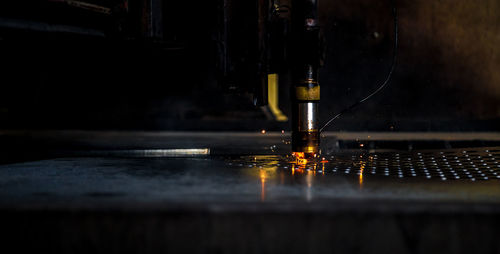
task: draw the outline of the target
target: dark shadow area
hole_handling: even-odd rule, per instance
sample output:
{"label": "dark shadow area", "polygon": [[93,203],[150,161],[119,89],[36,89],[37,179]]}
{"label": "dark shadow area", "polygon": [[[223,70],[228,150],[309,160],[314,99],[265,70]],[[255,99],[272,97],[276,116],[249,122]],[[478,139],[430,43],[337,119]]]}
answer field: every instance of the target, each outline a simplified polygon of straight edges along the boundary
{"label": "dark shadow area", "polygon": [[[204,130],[228,130],[289,129],[289,124],[268,120],[263,112],[253,105],[252,96],[242,83],[241,89],[232,90],[220,82],[217,76],[219,47],[218,36],[221,28],[217,1],[167,2],[163,2],[162,39],[138,37],[142,30],[133,17],[138,16],[132,3],[122,33],[116,32],[116,18],[84,12],[39,5],[28,6],[25,12],[10,11],[3,18],[37,20],[53,25],[59,23],[100,32],[103,36],[15,29],[4,24],[0,31],[1,76],[0,111],[0,128],[17,129]],[[487,11],[498,7],[491,2],[464,14],[467,3],[453,7],[449,2],[438,3],[397,1],[400,15],[400,41],[398,65],[393,79],[388,87],[356,110],[340,118],[329,130],[355,131],[494,131],[499,129],[499,93],[496,84],[500,79],[496,72],[500,50],[496,47],[498,27],[493,24],[497,17]],[[389,69],[393,42],[392,20],[389,1],[321,1],[320,13],[323,31],[327,42],[326,63],[320,74],[321,92],[321,121],[325,122],[332,115],[373,91],[384,78]],[[288,78],[283,76],[281,84],[280,107],[289,116]],[[245,38],[248,28],[235,26],[233,30],[240,33],[236,38]],[[238,12],[246,13],[241,7]]]}

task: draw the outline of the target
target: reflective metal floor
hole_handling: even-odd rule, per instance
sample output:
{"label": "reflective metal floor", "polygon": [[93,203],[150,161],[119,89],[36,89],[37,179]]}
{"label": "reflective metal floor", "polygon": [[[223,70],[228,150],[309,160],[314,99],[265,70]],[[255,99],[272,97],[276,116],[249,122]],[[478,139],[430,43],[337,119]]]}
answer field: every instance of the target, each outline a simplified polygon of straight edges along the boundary
{"label": "reflective metal floor", "polygon": [[38,249],[42,247],[52,253],[82,252],[92,252],[105,246],[103,253],[130,251],[144,252],[143,246],[151,246],[146,252],[201,253],[418,253],[499,253],[500,230],[500,147],[475,146],[456,139],[454,144],[469,144],[470,148],[441,148],[438,141],[422,149],[415,148],[417,143],[411,143],[414,149],[394,149],[394,144],[376,139],[365,140],[325,139],[326,151],[318,161],[298,161],[289,155],[288,146],[280,134],[266,136],[239,134],[196,135],[190,138],[185,135],[136,135],[131,142],[120,134],[112,138],[106,135],[81,135],[59,138],[36,136],[36,140],[14,138],[10,144],[18,143],[17,152],[23,149],[33,156],[38,151],[46,151],[41,158],[30,156],[21,161],[2,163],[0,171],[0,238],[14,246]]}
{"label": "reflective metal floor", "polygon": [[292,156],[278,155],[215,156],[183,158],[125,158],[91,157],[63,158],[11,164],[0,166],[0,204],[5,206],[14,205],[29,206],[38,205],[59,207],[68,205],[86,207],[91,204],[108,206],[112,204],[118,207],[134,204],[154,204],[199,205],[225,204],[229,206],[246,202],[286,203],[300,207],[313,203],[328,205],[334,200],[396,201],[493,203],[500,203],[500,167],[500,148],[476,148],[440,151],[367,153],[363,152],[342,152],[322,158],[316,162],[297,162]]}

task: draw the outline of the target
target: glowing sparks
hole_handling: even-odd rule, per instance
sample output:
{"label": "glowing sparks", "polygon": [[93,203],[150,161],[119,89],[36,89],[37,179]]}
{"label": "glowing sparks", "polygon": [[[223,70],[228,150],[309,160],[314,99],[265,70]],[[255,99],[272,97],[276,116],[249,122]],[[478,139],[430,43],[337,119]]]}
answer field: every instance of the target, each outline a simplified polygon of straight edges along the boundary
{"label": "glowing sparks", "polygon": [[297,164],[302,165],[303,165],[307,164],[308,160],[307,160],[304,152],[293,152],[293,156],[295,157],[296,161]]}

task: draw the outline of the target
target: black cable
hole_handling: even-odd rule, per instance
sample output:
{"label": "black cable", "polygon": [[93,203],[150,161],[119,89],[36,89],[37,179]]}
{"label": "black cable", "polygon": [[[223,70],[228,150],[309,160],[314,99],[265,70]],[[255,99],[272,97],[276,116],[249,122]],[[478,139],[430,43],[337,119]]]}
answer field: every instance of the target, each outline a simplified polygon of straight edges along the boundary
{"label": "black cable", "polygon": [[399,34],[398,29],[398,17],[396,5],[395,0],[391,1],[392,5],[392,9],[394,20],[394,40],[393,57],[392,61],[391,68],[386,78],[382,84],[373,92],[364,98],[341,111],[328,121],[320,130],[320,132],[324,130],[329,124],[342,115],[352,110],[378,93],[385,87],[386,87],[392,76],[395,69],[397,60],[398,52],[398,38]]}

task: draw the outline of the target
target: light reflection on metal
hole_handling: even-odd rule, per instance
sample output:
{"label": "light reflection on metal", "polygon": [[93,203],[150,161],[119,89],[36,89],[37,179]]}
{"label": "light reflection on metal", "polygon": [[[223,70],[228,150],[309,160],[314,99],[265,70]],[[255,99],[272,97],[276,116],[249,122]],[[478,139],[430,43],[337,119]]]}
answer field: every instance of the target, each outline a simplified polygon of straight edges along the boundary
{"label": "light reflection on metal", "polygon": [[79,155],[98,156],[132,157],[145,158],[158,158],[181,157],[191,157],[206,156],[210,155],[210,149],[208,148],[193,149],[147,149],[125,150],[102,150],[104,151],[97,150],[86,152],[79,153]]}
{"label": "light reflection on metal", "polygon": [[167,157],[186,156],[205,155],[209,155],[210,153],[210,149],[206,148],[204,149],[156,149],[144,150],[140,151],[139,149],[139,154],[142,153],[144,157]]}
{"label": "light reflection on metal", "polygon": [[366,164],[367,163],[363,161],[361,162],[360,163],[360,168],[359,181],[360,189],[364,188],[363,187],[363,175]]}
{"label": "light reflection on metal", "polygon": [[266,201],[266,181],[269,186],[269,182],[273,183],[273,179],[277,180],[278,174],[278,166],[280,162],[277,156],[264,155],[266,156],[252,156],[251,162],[252,160],[255,165],[259,165],[258,177],[259,177],[261,185],[261,193],[260,197],[261,201]]}
{"label": "light reflection on metal", "polygon": [[94,12],[105,14],[110,16],[112,12],[111,8],[81,1],[73,0],[49,0],[50,2],[54,2],[63,3],[69,6]]}
{"label": "light reflection on metal", "polygon": [[313,176],[313,172],[315,171],[308,171],[306,178],[307,187],[306,192],[306,199],[307,201],[311,201],[312,199],[312,194]]}
{"label": "light reflection on metal", "polygon": [[312,179],[313,173],[312,171],[308,171],[306,179],[307,184],[308,188],[311,188],[312,187],[313,177]]}
{"label": "light reflection on metal", "polygon": [[[500,147],[490,147],[479,151],[471,149],[466,150],[460,149],[450,149],[446,151],[421,151],[396,153],[392,152],[355,153],[331,155],[304,160],[301,153],[290,155],[243,156],[231,160],[231,165],[237,165],[241,167],[266,169],[268,183],[278,184],[274,180],[277,176],[277,172],[291,173],[290,181],[305,181],[306,174],[310,172],[314,175],[313,169],[315,164],[317,170],[322,170],[321,175],[325,177],[329,175],[338,175],[351,176],[355,174],[355,178],[358,182],[360,190],[365,188],[366,177],[378,176],[389,177],[425,179],[439,179],[443,181],[462,180],[475,181],[500,180]],[[259,171],[253,169],[248,171],[252,177],[259,178]],[[321,168],[318,163],[322,163]]]}
{"label": "light reflection on metal", "polygon": [[315,128],[315,116],[313,108],[313,106],[308,103],[307,112],[307,118],[308,130],[311,130]]}
{"label": "light reflection on metal", "polygon": [[260,172],[261,188],[261,201],[265,201],[265,187],[266,177],[267,179],[266,171],[263,169],[261,169]]}

